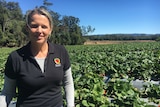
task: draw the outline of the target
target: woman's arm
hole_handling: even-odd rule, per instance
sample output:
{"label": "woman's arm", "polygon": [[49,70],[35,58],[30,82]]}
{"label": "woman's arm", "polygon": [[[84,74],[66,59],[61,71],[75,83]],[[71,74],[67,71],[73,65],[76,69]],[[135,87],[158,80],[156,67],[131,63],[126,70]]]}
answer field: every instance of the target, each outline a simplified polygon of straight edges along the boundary
{"label": "woman's arm", "polygon": [[11,101],[13,97],[16,97],[16,80],[8,78],[6,75],[5,77],[3,89],[0,96],[2,96],[0,97],[4,99],[4,97],[7,104],[7,107]]}
{"label": "woman's arm", "polygon": [[71,70],[71,66],[69,69],[65,71],[64,78],[64,87],[66,96],[67,106],[68,107],[74,107],[75,106],[74,103],[74,84]]}

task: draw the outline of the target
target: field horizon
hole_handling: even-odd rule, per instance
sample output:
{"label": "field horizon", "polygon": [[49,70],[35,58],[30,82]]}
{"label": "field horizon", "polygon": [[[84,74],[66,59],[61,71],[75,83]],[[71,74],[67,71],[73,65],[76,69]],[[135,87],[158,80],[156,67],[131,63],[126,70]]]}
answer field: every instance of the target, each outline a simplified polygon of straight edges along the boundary
{"label": "field horizon", "polygon": [[84,42],[84,45],[90,45],[103,44],[115,44],[128,43],[141,42],[157,42],[154,40],[86,40],[88,41]]}

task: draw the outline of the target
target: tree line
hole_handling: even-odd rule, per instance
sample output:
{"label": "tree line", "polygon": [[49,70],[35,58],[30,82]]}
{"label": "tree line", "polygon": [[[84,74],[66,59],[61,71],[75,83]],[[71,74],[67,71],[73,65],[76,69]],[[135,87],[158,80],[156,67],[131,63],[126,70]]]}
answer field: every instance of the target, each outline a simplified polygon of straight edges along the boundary
{"label": "tree line", "polygon": [[[25,18],[26,14],[23,14],[18,2],[7,2],[4,0],[0,0],[0,45],[1,47],[6,46],[10,47],[17,46],[22,46],[27,42],[28,42],[27,36],[27,32],[25,29],[26,25],[25,22]],[[93,30],[91,26],[84,27],[86,26],[79,26],[80,19],[73,16],[63,16],[56,12],[48,8],[53,5],[53,4],[47,1],[48,0],[43,0],[43,4],[39,7],[42,7],[48,10],[52,16],[53,17],[53,21],[54,27],[53,31],[49,39],[51,42],[64,45],[73,45],[82,44],[86,41],[85,40],[83,37],[83,35],[88,33],[89,32],[93,32],[94,28]]]}
{"label": "tree line", "polygon": [[160,34],[106,34],[102,35],[94,35],[84,36],[86,40],[101,40],[99,41],[104,40],[151,40],[160,41]]}

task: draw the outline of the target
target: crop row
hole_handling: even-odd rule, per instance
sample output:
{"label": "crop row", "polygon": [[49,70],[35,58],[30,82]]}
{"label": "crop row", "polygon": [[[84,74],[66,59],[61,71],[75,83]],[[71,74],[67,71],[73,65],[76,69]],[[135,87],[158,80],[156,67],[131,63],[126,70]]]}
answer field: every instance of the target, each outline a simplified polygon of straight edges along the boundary
{"label": "crop row", "polygon": [[[131,85],[131,81],[135,80],[152,81],[150,80],[159,81],[160,79],[160,43],[154,42],[156,43],[130,43],[126,44],[106,45],[97,45],[71,46],[67,47],[70,54],[72,65],[74,79],[75,83],[76,92],[76,98],[77,106],[89,106],[98,107],[102,106],[106,107],[106,105],[115,107],[116,106],[120,107],[124,106],[124,107],[128,106],[137,107],[144,107],[148,105],[139,99],[143,98],[147,98],[150,100],[147,102],[153,102],[159,105],[160,101],[160,86],[155,85],[151,84],[145,87],[144,90],[138,90]],[[104,84],[102,75],[110,76],[110,80],[107,84]],[[128,82],[119,80],[127,78]],[[115,99],[110,103],[109,98]],[[102,92],[104,95],[104,90],[106,95],[102,96]]]}

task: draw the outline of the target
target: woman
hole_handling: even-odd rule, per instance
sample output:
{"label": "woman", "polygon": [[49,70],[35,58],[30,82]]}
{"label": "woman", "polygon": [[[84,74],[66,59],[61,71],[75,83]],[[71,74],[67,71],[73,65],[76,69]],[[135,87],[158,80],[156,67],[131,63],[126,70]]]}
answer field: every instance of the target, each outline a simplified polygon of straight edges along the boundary
{"label": "woman", "polygon": [[63,105],[62,90],[61,86],[64,86],[64,90],[66,97],[67,107],[74,107],[74,87],[72,75],[71,70],[71,65],[69,59],[68,53],[64,47],[60,45],[56,45],[48,42],[48,38],[51,34],[53,27],[52,17],[45,9],[41,8],[35,8],[34,10],[30,11],[27,15],[26,19],[28,35],[30,41],[27,45],[15,51],[10,54],[6,63],[5,70],[5,80],[4,87],[1,94],[6,97],[7,106],[12,99],[12,98],[16,96],[16,87],[17,85],[18,93],[16,107],[62,107]]}

